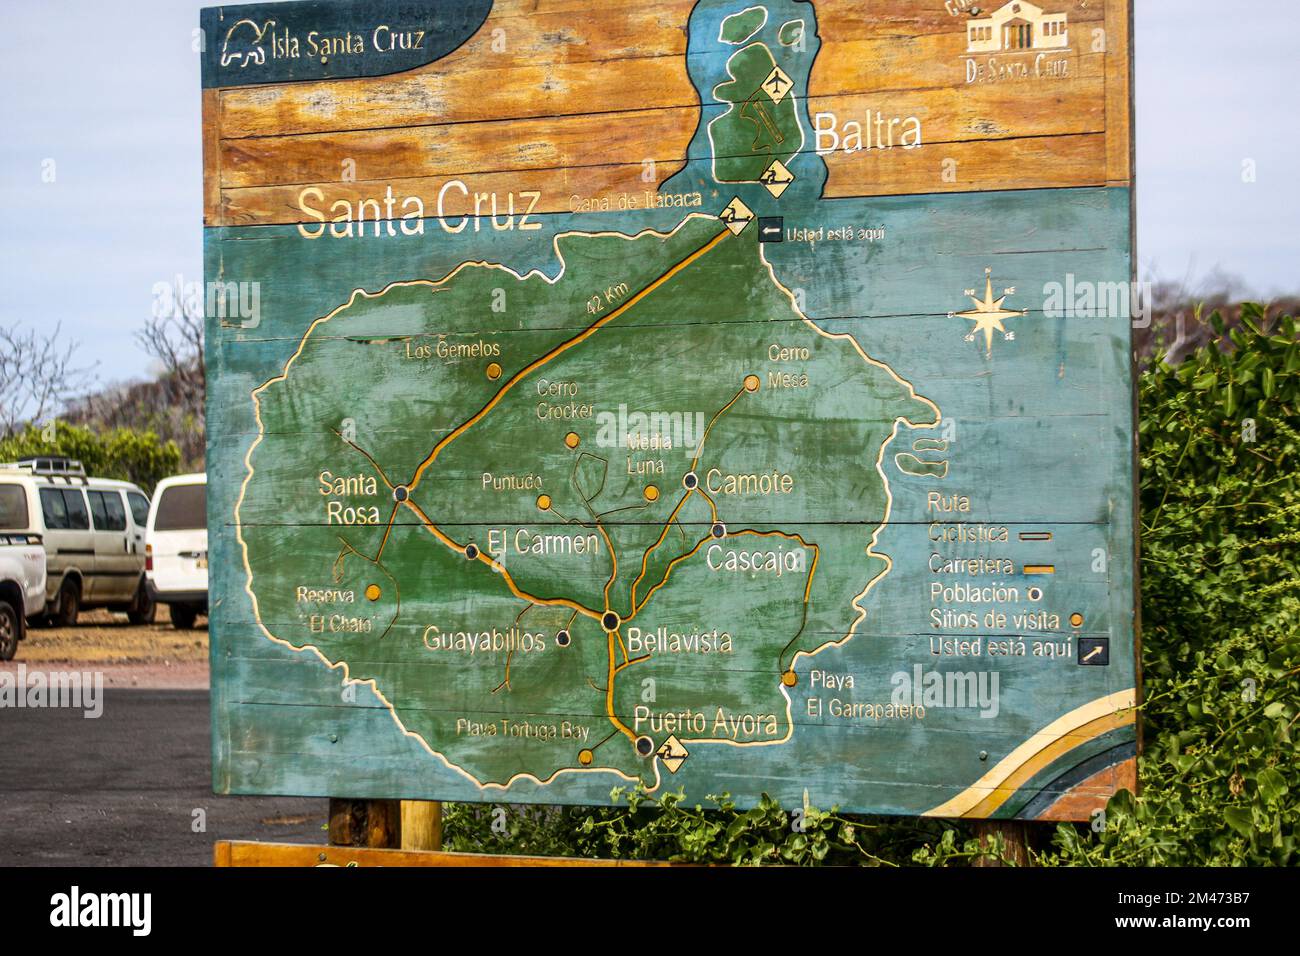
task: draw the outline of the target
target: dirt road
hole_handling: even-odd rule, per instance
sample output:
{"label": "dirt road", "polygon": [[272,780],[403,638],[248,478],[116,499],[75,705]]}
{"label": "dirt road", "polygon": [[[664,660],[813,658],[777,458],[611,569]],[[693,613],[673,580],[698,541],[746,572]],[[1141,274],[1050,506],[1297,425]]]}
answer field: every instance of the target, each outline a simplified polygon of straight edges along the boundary
{"label": "dirt road", "polygon": [[186,631],[176,630],[169,622],[165,609],[160,609],[153,624],[142,626],[130,625],[125,616],[102,610],[83,612],[77,626],[70,628],[30,627],[12,662],[0,662],[0,671],[15,671],[19,663],[25,664],[28,670],[89,670],[103,673],[105,687],[130,687],[164,689],[206,689],[208,685],[208,638],[206,618],[200,618],[197,629]]}

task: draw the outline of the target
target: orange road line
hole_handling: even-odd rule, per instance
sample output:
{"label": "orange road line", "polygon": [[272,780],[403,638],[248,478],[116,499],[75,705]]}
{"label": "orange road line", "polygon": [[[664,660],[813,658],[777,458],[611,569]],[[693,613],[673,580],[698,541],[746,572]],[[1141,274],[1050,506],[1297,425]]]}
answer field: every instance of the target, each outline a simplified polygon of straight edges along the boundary
{"label": "orange road line", "polygon": [[691,470],[693,471],[698,467],[698,463],[703,454],[704,446],[712,429],[721,416],[735,404],[742,395],[746,393],[746,389],[742,386],[737,393],[724,407],[717,412],[708,425],[701,439],[696,456],[693,460]]}
{"label": "orange road line", "polygon": [[718,519],[718,513],[716,504],[712,497],[706,492],[701,489],[700,492],[701,494],[709,504],[713,523],[717,523]]}
{"label": "orange road line", "polygon": [[636,592],[648,569],[648,561],[651,553],[663,542],[670,530],[678,514],[695,489],[689,489],[676,506],[664,524],[664,528],[659,537],[644,554],[640,573],[632,585],[630,594],[631,606],[635,610],[636,604]]}
{"label": "orange road line", "polygon": [[518,382],[559,355],[588,338],[601,328],[628,311],[653,292],[714,248],[732,234],[728,228],[673,267],[610,313],[573,338],[563,343],[537,359],[514,375],[479,412],[463,423],[437,443],[429,455],[418,467],[408,489],[414,492],[427,468],[433,463],[444,448],[488,414]]}
{"label": "orange road line", "polygon": [[604,539],[611,556],[612,564],[612,570],[609,578],[604,588],[604,600],[607,607],[609,606],[609,594],[618,572],[618,562],[616,553],[611,540],[607,532],[599,520],[596,520],[596,528]]}
{"label": "orange road line", "polygon": [[667,583],[673,569],[677,564],[694,556],[707,542],[714,540],[710,534],[699,541],[693,549],[686,554],[682,555],[670,562],[665,572],[664,578],[649,591],[639,606],[634,609],[628,620],[634,619],[649,601],[653,594]]}
{"label": "orange road line", "polygon": [[330,430],[342,441],[364,456],[377,471],[381,479],[390,489],[395,488],[387,477],[383,470],[371,455],[354,442],[344,438],[340,432],[334,429]]}
{"label": "orange road line", "polygon": [[[599,621],[604,612],[597,612],[570,600],[561,598],[545,599],[524,592],[517,586],[507,570],[480,549],[477,560],[491,567],[495,566],[511,591],[517,598],[544,606],[558,606],[567,608]],[[419,517],[424,527],[449,548],[454,551],[463,552],[464,548],[458,544],[441,531],[415,503],[408,498],[404,503]]]}
{"label": "orange road line", "polygon": [[[791,540],[798,540],[803,546],[814,549],[814,559],[809,571],[804,597],[804,604],[809,603],[811,587],[817,564],[820,548],[815,544],[808,542],[799,535],[778,531],[761,532],[746,529],[729,533],[733,535],[750,534],[761,537],[778,536]],[[710,540],[715,540],[710,535],[702,539],[690,552],[675,559],[668,566],[663,579],[648,592],[639,606],[634,609],[633,613],[626,621],[631,621],[643,609],[655,592],[667,583],[675,566],[693,556]]]}
{"label": "orange road line", "polygon": [[379,549],[373,562],[378,564],[390,535],[396,514],[400,504],[395,503],[390,515]]}
{"label": "orange road line", "polygon": [[[666,537],[677,515],[692,493],[698,491],[709,501],[713,522],[717,523],[717,508],[711,497],[698,486],[698,474],[696,489],[689,489],[679,502],[665,523],[664,530],[659,537],[644,554],[641,571],[633,584],[630,595],[632,614],[636,614],[636,591],[648,568],[648,561],[651,553],[658,548]],[[690,470],[694,472],[703,453],[705,443],[714,425],[722,415],[734,405],[746,391],[743,385],[729,402],[713,416],[702,437]]]}
{"label": "orange road line", "polygon": [[607,715],[615,727],[635,743],[636,737],[635,733],[618,719],[614,711],[614,677],[618,671],[616,665],[614,647],[614,634],[610,633],[607,640],[608,650],[608,666],[606,700]]}
{"label": "orange road line", "polygon": [[505,665],[505,674],[503,682],[493,689],[492,694],[495,694],[504,687],[504,688],[512,690],[510,679],[510,672],[511,660],[514,652],[512,650],[508,653]]}

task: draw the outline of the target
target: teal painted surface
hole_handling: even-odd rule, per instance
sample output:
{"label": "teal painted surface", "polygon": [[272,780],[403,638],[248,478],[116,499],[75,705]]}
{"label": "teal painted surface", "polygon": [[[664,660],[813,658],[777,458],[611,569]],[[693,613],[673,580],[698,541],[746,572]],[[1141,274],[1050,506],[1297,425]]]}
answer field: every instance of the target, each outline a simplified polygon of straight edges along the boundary
{"label": "teal painted surface", "polygon": [[[796,726],[788,743],[760,748],[698,743],[677,775],[661,774],[663,788],[683,787],[693,799],[728,790],[745,805],[765,791],[784,801],[883,813],[922,814],[957,796],[1059,716],[1133,687],[1132,440],[1129,320],[1126,315],[1051,317],[1044,310],[1051,283],[1124,283],[1131,274],[1129,190],[1077,189],[823,201],[824,163],[806,149],[788,163],[796,183],[777,201],[758,183],[721,187],[713,214],[734,194],[759,216],[783,216],[790,225],[884,229],[872,242],[771,243],[763,250],[775,281],[795,292],[807,316],[827,333],[849,333],[870,357],[888,365],[943,411],[940,429],[900,429],[880,465],[893,505],[876,547],[893,565],[868,594],[865,618],[849,640],[796,663],[800,682],[788,692]],[[235,532],[236,499],[247,473],[245,458],[259,432],[250,393],[283,370],[313,321],[341,306],[357,288],[376,294],[395,281],[440,280],[464,261],[480,260],[557,275],[553,236],[570,231],[671,231],[682,214],[664,210],[595,215],[545,215],[538,233],[496,232],[484,220],[455,235],[430,218],[422,236],[308,240],[293,226],[210,229],[205,232],[205,270],[209,280],[259,283],[261,313],[257,323],[209,319],[209,497],[211,537],[214,788],[221,792],[603,804],[621,778],[611,773],[564,774],[548,785],[521,779],[504,790],[481,788],[401,731],[387,707],[367,686],[350,687],[317,657],[269,641],[254,612]],[[833,718],[830,701],[883,705],[917,665],[928,671],[997,675],[997,716],[981,717],[979,708],[931,707],[923,720]],[[1043,587],[1043,601],[979,602],[975,629],[934,627],[930,585],[996,582],[1020,589]],[[731,53],[716,42],[721,18],[744,5],[704,2],[692,17],[690,70],[699,90],[713,89]],[[949,313],[971,309],[967,288],[982,292],[987,268],[996,294],[1015,286],[1006,306],[1026,313],[1005,323],[1015,340],[965,341],[970,323]],[[997,815],[1012,816],[1071,769],[1115,748],[1132,729],[1111,732],[1044,767]],[[932,640],[973,639],[1066,645],[1066,658],[934,656]],[[933,556],[1009,559],[1012,573],[964,579],[931,571]],[[931,537],[937,520],[950,527],[1005,526],[1010,543],[936,544]],[[949,441],[945,451],[916,451],[917,457],[949,463],[943,479],[909,474],[894,459],[939,432]],[[670,193],[709,175],[708,135],[701,123],[685,170],[662,188]],[[1047,607],[1062,619],[1054,628],[983,623],[985,613]],[[797,82],[805,82],[816,48],[801,54],[772,44],[779,62]],[[808,3],[774,3],[760,37],[796,16],[815,23]],[[1080,638],[1109,639],[1109,667],[1077,664]],[[942,516],[926,507],[931,492],[970,498],[970,514]],[[812,687],[813,672],[854,681],[852,690]],[[701,301],[700,317],[726,313],[728,302]],[[1054,564],[1050,580],[1023,572],[1031,564]],[[1019,532],[1052,533],[1051,542],[1019,541]],[[853,499],[846,498],[836,520],[853,520]]]}

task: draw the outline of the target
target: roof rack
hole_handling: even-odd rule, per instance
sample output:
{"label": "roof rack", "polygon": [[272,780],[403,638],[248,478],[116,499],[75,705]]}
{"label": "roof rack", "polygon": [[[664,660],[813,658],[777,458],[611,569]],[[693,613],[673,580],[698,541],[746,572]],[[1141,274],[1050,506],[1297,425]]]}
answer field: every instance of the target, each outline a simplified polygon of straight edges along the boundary
{"label": "roof rack", "polygon": [[62,456],[34,456],[23,458],[14,463],[0,464],[1,468],[25,471],[42,476],[86,479],[87,474],[81,461]]}

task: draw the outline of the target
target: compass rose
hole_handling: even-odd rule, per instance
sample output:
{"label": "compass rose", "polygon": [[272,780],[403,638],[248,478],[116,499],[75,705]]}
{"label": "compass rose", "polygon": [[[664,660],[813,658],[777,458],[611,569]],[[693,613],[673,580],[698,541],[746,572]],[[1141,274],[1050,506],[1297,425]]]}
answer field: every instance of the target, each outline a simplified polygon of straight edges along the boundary
{"label": "compass rose", "polygon": [[973,310],[957,313],[950,313],[950,317],[958,317],[973,321],[975,325],[966,336],[966,341],[974,341],[977,335],[982,332],[984,336],[987,356],[991,354],[994,331],[1003,333],[1005,342],[1014,340],[1014,332],[1008,332],[1003,324],[1004,319],[1026,315],[1025,311],[1009,310],[1002,307],[1007,297],[1015,293],[1014,287],[1004,289],[1002,297],[995,299],[991,279],[991,269],[986,268],[986,288],[983,300],[976,297],[975,290],[971,289],[965,290],[965,294],[970,297],[975,306]]}

